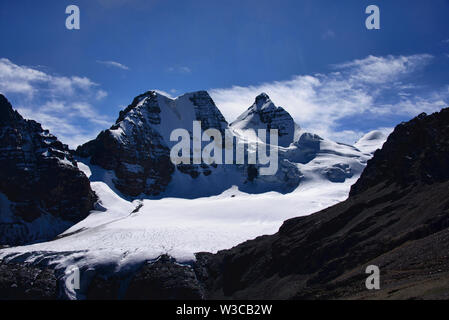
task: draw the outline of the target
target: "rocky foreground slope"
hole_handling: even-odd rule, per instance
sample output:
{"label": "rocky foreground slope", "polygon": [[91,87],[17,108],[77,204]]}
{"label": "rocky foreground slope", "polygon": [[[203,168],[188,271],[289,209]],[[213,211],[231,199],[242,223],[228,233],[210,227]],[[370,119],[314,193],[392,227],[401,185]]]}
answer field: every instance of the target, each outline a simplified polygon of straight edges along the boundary
{"label": "rocky foreground slope", "polygon": [[[276,235],[260,237],[214,255],[205,253],[198,255],[197,269],[208,298],[244,298],[299,299],[337,298],[449,298],[449,253],[448,249],[449,225],[449,108],[428,116],[423,114],[412,120],[396,127],[381,150],[377,151],[357,182],[352,188],[348,200],[310,216],[292,219],[285,222]],[[378,265],[381,273],[381,290],[370,292],[365,288],[365,269],[367,265]]]}
{"label": "rocky foreground slope", "polygon": [[40,124],[32,120],[25,120],[11,105],[4,96],[0,94],[0,245],[17,245],[37,241],[49,240],[68,228],[86,217],[93,208],[96,197],[90,187],[89,180],[77,167],[76,163],[67,146],[63,144],[47,130],[43,130]]}

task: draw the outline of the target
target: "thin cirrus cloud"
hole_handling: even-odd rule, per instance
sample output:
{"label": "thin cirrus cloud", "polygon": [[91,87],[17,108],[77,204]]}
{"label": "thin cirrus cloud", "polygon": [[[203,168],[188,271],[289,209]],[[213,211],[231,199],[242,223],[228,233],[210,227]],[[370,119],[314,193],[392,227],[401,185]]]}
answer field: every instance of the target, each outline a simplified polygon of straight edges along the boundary
{"label": "thin cirrus cloud", "polygon": [[388,83],[413,72],[426,65],[433,59],[433,56],[428,54],[417,54],[419,55],[403,56],[393,56],[391,55],[384,57],[369,56],[364,59],[360,59],[334,66],[338,69],[343,69],[349,71],[352,80],[361,81],[367,83],[379,84]]}
{"label": "thin cirrus cloud", "polygon": [[98,113],[93,106],[94,102],[103,99],[107,96],[107,91],[100,89],[99,85],[88,78],[75,76],[69,77],[57,76],[26,66],[18,65],[5,58],[0,58],[0,92],[13,102],[14,107],[26,118],[35,120],[39,122],[64,142],[73,148],[82,143],[92,138],[103,128],[110,125],[111,119]]}
{"label": "thin cirrus cloud", "polygon": [[187,74],[191,73],[192,72],[191,68],[190,68],[186,66],[179,66],[175,67],[174,66],[167,68],[167,70],[170,73]]}
{"label": "thin cirrus cloud", "polygon": [[129,67],[125,65],[115,61],[107,61],[97,60],[96,62],[100,64],[106,65],[107,66],[124,70],[129,70]]}
{"label": "thin cirrus cloud", "polygon": [[108,96],[108,93],[106,91],[102,90],[98,90],[96,96],[96,100],[101,100]]}
{"label": "thin cirrus cloud", "polygon": [[380,123],[384,118],[398,116],[411,117],[423,112],[434,112],[448,105],[449,93],[447,88],[429,90],[425,94],[416,92],[417,85],[408,81],[411,74],[424,68],[431,63],[433,57],[427,53],[407,56],[387,56],[381,57],[371,56],[357,60],[332,66],[333,71],[326,74],[304,75],[296,75],[289,80],[264,83],[253,86],[235,86],[228,88],[216,88],[209,91],[212,97],[226,118],[232,121],[254,102],[254,98],[262,92],[266,92],[275,104],[284,107],[304,129],[341,142],[354,143],[365,131],[347,119],[361,119],[368,118]]}

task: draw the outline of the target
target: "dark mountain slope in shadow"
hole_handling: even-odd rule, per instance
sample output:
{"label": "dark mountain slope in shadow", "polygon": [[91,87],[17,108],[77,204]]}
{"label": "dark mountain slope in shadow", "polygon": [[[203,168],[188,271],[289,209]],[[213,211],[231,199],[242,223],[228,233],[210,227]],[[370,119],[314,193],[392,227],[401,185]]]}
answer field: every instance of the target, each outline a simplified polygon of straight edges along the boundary
{"label": "dark mountain slope in shadow", "polygon": [[[448,298],[449,278],[447,271],[449,257],[447,241],[449,222],[449,108],[428,116],[423,114],[408,122],[398,125],[381,150],[377,151],[358,181],[352,188],[349,199],[341,203],[310,216],[291,219],[285,222],[276,235],[260,237],[216,254],[198,253],[196,269],[199,278],[204,284],[207,298],[280,299],[382,298]],[[379,265],[381,275],[381,291],[368,291],[365,286],[365,267],[371,264]]]}

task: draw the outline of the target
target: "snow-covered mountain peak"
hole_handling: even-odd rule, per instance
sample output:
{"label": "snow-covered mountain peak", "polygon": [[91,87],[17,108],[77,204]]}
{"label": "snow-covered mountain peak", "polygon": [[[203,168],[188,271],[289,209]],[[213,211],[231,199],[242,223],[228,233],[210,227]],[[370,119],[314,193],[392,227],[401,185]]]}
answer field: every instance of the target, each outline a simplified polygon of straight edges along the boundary
{"label": "snow-covered mountain peak", "polygon": [[135,122],[137,116],[142,122],[148,121],[151,126],[161,126],[157,130],[161,133],[164,138],[168,138],[169,132],[176,128],[192,128],[192,121],[201,121],[204,130],[210,128],[214,128],[222,130],[228,127],[228,124],[210,96],[207,91],[199,91],[187,93],[173,99],[166,96],[156,91],[149,91],[136,97],[133,101],[125,110],[120,112],[120,115],[115,124],[126,130],[126,122]]}
{"label": "snow-covered mountain peak", "polygon": [[202,131],[211,128],[217,129],[223,133],[228,124],[208,93],[204,91],[190,92],[173,99],[155,91],[149,91],[141,95],[137,96],[125,110],[121,111],[116,123],[111,128],[100,133],[96,139],[85,144],[77,149],[78,155],[82,157],[91,157],[91,163],[96,164],[108,170],[114,170],[116,177],[113,181],[116,188],[126,195],[137,196],[141,194],[150,195],[160,195],[166,188],[172,179],[173,174],[176,169],[185,175],[197,177],[204,171],[209,174],[208,166],[179,165],[176,168],[170,160],[170,150],[177,142],[171,139],[171,133],[178,129],[184,129],[192,133],[194,121],[201,121]]}
{"label": "snow-covered mountain peak", "polygon": [[266,93],[262,93],[256,97],[255,102],[253,106],[254,108],[254,106],[258,109],[277,108]]}
{"label": "snow-covered mountain peak", "polygon": [[[149,91],[134,98],[132,103],[121,113],[115,125],[100,133],[98,137],[77,149],[77,155],[82,158],[90,158],[90,163],[111,171],[114,176],[111,182],[116,189],[125,195],[133,197],[177,197],[194,198],[219,194],[233,186],[237,186],[241,192],[256,193],[275,191],[286,193],[291,192],[304,180],[324,179],[334,182],[341,182],[360,173],[368,156],[353,147],[337,144],[301,130],[287,111],[273,103],[267,94],[263,93],[256,97],[253,104],[230,127],[206,90],[188,93],[173,99],[155,91]],[[193,163],[194,134],[193,121],[201,121],[202,131],[211,128],[218,129],[225,137],[224,130],[228,129],[237,145],[223,150],[222,159],[226,150],[232,150],[232,163]],[[260,142],[258,129],[278,129],[278,153],[276,173],[269,176],[259,175],[260,164],[249,164],[249,156]],[[180,142],[171,140],[171,133],[177,129],[186,129],[190,134],[190,161],[174,164],[170,159],[171,149]],[[237,146],[244,147],[244,162],[236,164]],[[208,145],[210,141],[202,141],[200,152]]]}
{"label": "snow-covered mountain peak", "polygon": [[386,141],[391,130],[390,130],[384,129],[386,130],[376,130],[369,132],[366,134],[356,142],[354,146],[364,153],[373,154],[376,150],[381,148],[385,141]]}
{"label": "snow-covered mountain peak", "polygon": [[250,107],[231,124],[231,127],[245,135],[251,136],[257,133],[257,129],[264,129],[268,130],[277,128],[279,136],[279,145],[283,147],[287,147],[295,141],[296,134],[300,129],[299,125],[295,123],[290,114],[284,109],[274,104],[266,93],[262,93],[256,97],[254,104]]}

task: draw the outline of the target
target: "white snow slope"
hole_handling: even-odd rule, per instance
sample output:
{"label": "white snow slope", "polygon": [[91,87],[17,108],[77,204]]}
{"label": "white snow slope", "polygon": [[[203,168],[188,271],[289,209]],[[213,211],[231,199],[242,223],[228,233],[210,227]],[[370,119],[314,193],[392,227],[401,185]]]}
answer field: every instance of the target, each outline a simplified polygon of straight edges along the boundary
{"label": "white snow slope", "polygon": [[[91,183],[92,188],[100,198],[104,209],[94,211],[84,220],[70,228],[54,241],[0,250],[0,259],[4,258],[37,263],[44,259],[57,269],[64,270],[74,265],[83,270],[105,265],[113,265],[114,272],[120,272],[122,268],[155,258],[166,253],[176,258],[180,263],[194,260],[194,253],[203,251],[214,252],[232,247],[244,241],[261,235],[276,233],[283,221],[289,218],[310,214],[344,200],[357,177],[353,177],[340,185],[325,180],[306,183],[293,192],[285,195],[273,192],[255,195],[245,194],[232,187],[219,196],[195,199],[166,198],[159,200],[125,200],[115,193],[107,183],[98,181]],[[80,168],[89,173],[112,175],[100,168],[79,163]],[[71,298],[83,298],[70,291],[66,295]],[[137,212],[132,212],[139,207]]]}
{"label": "white snow slope", "polygon": [[393,128],[386,128],[383,130],[375,130],[370,132],[366,134],[355,143],[354,146],[364,153],[374,153],[377,149],[381,149],[383,144],[387,139],[389,135],[393,130]]}

